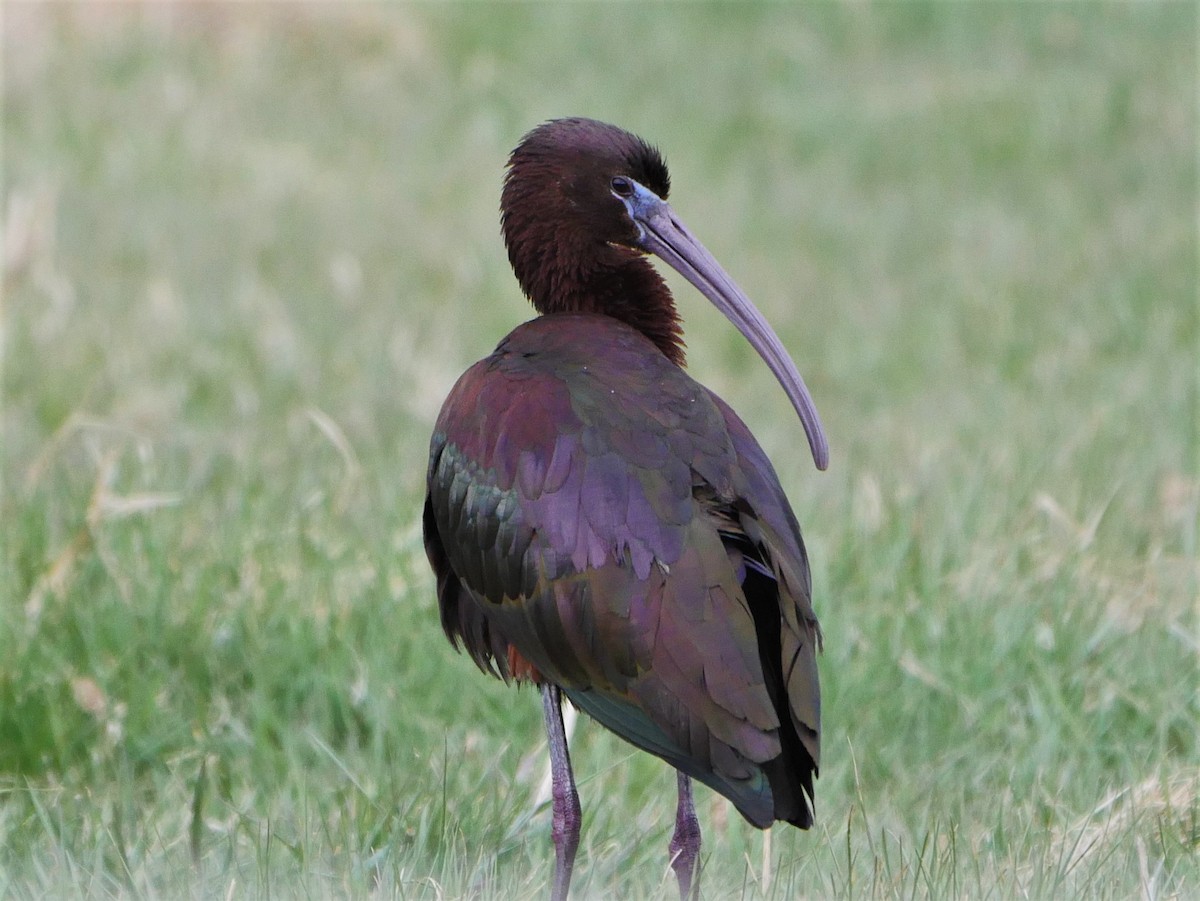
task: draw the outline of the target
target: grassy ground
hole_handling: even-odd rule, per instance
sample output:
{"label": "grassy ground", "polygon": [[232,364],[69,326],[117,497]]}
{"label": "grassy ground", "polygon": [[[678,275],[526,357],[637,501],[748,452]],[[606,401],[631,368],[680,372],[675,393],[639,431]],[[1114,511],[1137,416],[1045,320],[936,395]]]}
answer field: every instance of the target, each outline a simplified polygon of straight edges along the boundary
{"label": "grassy ground", "polygon": [[[524,130],[551,115],[588,114],[618,122],[659,143],[673,166],[675,206],[778,327],[820,403],[835,455],[828,475],[815,474],[786,399],[737,335],[691,291],[680,289],[694,371],[741,410],[774,458],[807,532],[824,630],[825,745],[816,830],[755,832],[705,788],[699,794],[709,897],[1193,897],[1200,893],[1197,590],[1197,20],[1191,4],[993,5],[862,6],[83,7],[5,4],[3,406],[0,595],[0,897],[529,897],[546,892],[552,864],[546,809],[532,807],[541,758],[537,696],[486,680],[442,639],[417,524],[429,430],[452,380],[528,313],[507,269],[495,221],[502,161]],[[581,897],[671,898],[666,852],[674,795],[668,769],[584,721],[573,739],[586,819],[576,883]]]}

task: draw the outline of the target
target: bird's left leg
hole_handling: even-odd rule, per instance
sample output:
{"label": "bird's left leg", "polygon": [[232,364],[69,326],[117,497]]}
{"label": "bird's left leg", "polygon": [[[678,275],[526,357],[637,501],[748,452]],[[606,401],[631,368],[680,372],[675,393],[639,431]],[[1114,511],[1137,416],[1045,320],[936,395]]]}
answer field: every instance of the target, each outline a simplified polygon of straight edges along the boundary
{"label": "bird's left leg", "polygon": [[681,901],[693,901],[699,897],[699,852],[701,844],[701,833],[693,802],[691,778],[681,772],[677,772],[678,790],[678,802],[675,831],[670,842],[671,863],[679,883]]}
{"label": "bird's left leg", "polygon": [[543,710],[550,754],[553,807],[552,835],[556,852],[556,862],[551,901],[566,901],[568,894],[579,837],[581,822],[581,808],[571,766],[561,710],[561,691],[556,685],[542,683]]}

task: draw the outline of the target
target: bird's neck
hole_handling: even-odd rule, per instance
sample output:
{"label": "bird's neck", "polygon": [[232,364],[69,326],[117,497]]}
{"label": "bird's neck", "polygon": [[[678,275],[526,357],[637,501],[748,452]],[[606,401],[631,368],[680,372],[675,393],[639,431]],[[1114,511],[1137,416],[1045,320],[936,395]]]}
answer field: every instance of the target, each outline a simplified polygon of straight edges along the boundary
{"label": "bird's neck", "polygon": [[609,264],[601,264],[591,267],[539,267],[530,281],[520,280],[538,313],[579,312],[601,314],[617,319],[638,330],[653,342],[667,358],[681,367],[685,364],[685,355],[681,324],[670,289],[647,259],[623,251]]}

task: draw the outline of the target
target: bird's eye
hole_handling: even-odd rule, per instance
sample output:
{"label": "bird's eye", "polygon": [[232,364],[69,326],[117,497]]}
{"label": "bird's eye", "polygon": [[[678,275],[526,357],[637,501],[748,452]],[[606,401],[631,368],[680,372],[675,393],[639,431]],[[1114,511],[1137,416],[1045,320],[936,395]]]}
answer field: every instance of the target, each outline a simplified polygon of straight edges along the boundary
{"label": "bird's eye", "polygon": [[628,178],[617,176],[612,179],[610,183],[610,187],[613,193],[620,197],[625,198],[631,197],[634,192],[634,187],[632,182]]}

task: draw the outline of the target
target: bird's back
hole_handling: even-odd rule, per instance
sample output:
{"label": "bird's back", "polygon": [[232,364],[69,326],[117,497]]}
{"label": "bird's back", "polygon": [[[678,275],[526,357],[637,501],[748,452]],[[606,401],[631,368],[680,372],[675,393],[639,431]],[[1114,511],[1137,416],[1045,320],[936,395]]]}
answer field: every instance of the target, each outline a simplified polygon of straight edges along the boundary
{"label": "bird's back", "polygon": [[507,679],[529,674],[559,684],[574,702],[612,730],[729,797],[747,819],[762,827],[779,818],[807,827],[819,749],[819,693],[815,659],[820,633],[811,607],[808,566],[798,526],[773,469],[750,432],[725,403],[694,381],[639,332],[606,316],[555,313],[522,325],[460,379],[444,405],[431,445],[425,518],[426,547],[437,576],[443,627],[481,666]]}

